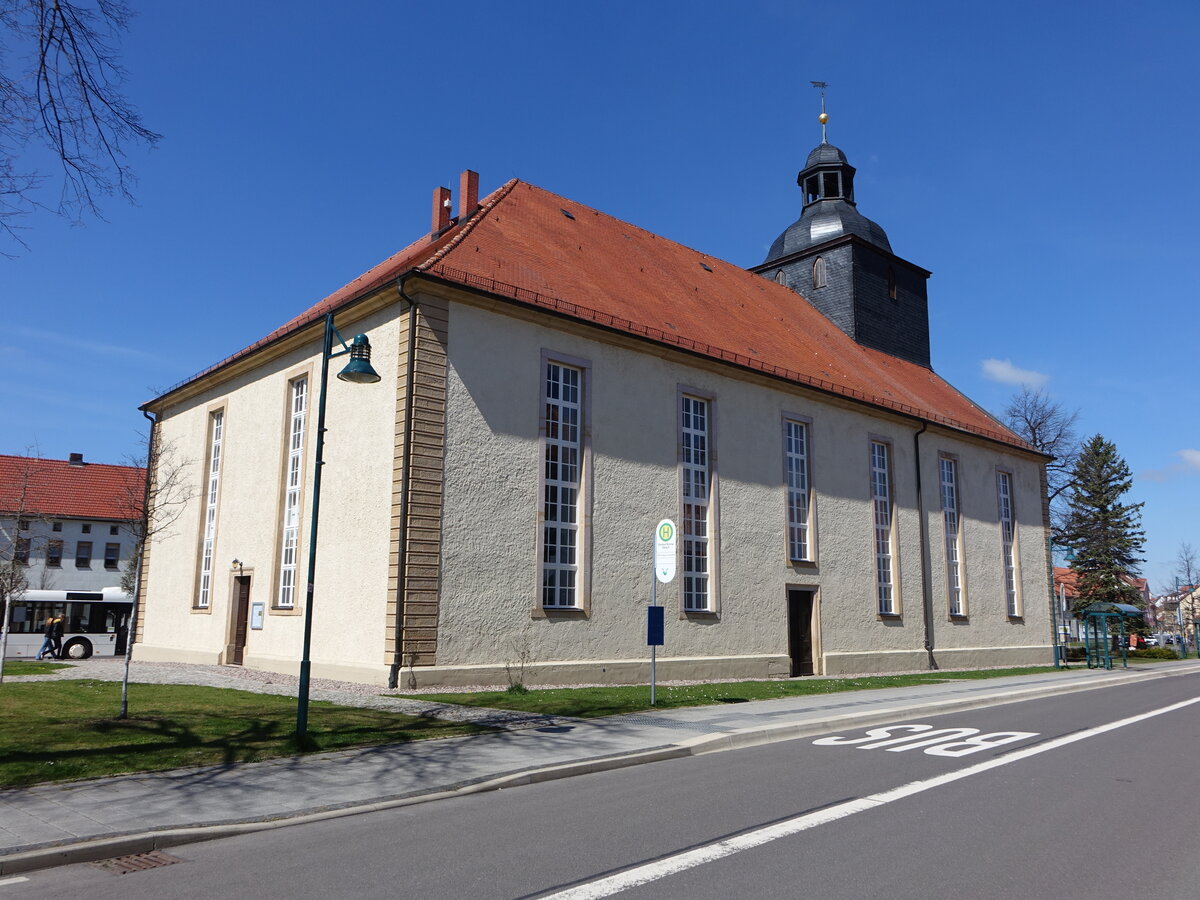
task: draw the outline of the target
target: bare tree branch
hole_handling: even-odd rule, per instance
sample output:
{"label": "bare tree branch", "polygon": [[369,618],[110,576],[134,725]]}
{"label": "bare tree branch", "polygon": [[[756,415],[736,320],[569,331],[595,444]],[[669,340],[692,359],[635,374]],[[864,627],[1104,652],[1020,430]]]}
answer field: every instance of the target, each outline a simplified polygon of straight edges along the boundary
{"label": "bare tree branch", "polygon": [[[37,209],[49,209],[77,221],[87,214],[101,217],[100,198],[116,194],[131,200],[134,174],[125,160],[125,147],[134,142],[153,146],[161,137],[143,125],[139,115],[120,91],[126,77],[117,52],[117,40],[128,27],[132,13],[123,0],[0,0],[0,127],[0,232],[25,247],[18,233],[20,219]],[[51,179],[21,163],[21,157],[39,144],[49,150],[61,165],[61,190],[57,206],[49,207],[38,196]]]}
{"label": "bare tree branch", "polygon": [[1052,538],[1058,543],[1068,524],[1069,511],[1065,502],[1067,492],[1074,484],[1073,473],[1080,454],[1080,441],[1075,429],[1079,415],[1078,410],[1070,411],[1039,389],[1024,388],[1012,397],[1003,415],[1006,424],[1036,449],[1055,458],[1047,464],[1048,497],[1050,502]]}

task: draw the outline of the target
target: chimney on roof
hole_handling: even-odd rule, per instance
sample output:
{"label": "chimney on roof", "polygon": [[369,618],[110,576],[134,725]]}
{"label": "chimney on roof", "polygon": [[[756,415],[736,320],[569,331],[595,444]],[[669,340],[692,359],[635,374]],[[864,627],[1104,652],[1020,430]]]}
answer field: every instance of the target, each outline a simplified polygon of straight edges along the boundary
{"label": "chimney on roof", "polygon": [[433,192],[432,226],[431,231],[434,236],[450,225],[451,209],[451,191],[445,187],[436,187]]}
{"label": "chimney on roof", "polygon": [[82,453],[70,453],[68,463],[72,466],[81,466],[85,465],[83,455]]}
{"label": "chimney on roof", "polygon": [[460,176],[459,203],[459,220],[462,221],[474,213],[478,206],[478,190],[479,176],[477,172],[468,169],[463,171]]}

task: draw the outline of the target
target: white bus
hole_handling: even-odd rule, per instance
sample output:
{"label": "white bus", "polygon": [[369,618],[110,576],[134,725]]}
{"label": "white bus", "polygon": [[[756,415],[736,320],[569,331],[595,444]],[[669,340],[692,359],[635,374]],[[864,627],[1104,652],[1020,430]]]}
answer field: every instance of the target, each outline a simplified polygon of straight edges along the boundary
{"label": "white bus", "polygon": [[5,657],[33,659],[44,641],[43,629],[46,620],[53,616],[63,616],[62,650],[64,658],[85,659],[93,656],[116,656],[125,654],[129,618],[133,599],[119,587],[108,587],[95,592],[81,591],[26,590],[20,599],[12,604]]}

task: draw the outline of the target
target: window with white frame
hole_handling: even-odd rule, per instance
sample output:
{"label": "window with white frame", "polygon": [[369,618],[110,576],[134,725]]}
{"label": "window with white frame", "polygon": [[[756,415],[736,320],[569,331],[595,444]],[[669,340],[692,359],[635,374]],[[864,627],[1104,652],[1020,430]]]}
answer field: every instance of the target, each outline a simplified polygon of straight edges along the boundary
{"label": "window with white frame", "polygon": [[281,531],[281,543],[279,585],[276,604],[279,608],[291,609],[295,604],[296,573],[298,550],[298,539],[307,399],[307,377],[300,377],[291,382],[288,424],[288,452],[285,468],[284,497]]}
{"label": "window with white frame", "polygon": [[210,417],[210,427],[204,521],[203,526],[200,574],[196,606],[205,609],[209,607],[211,600],[212,567],[216,525],[221,453],[223,434],[223,411],[214,411]]}
{"label": "window with white frame", "polygon": [[1016,617],[1021,616],[1020,601],[1017,583],[1017,573],[1014,504],[1012,494],[1012,478],[1010,473],[1001,471],[997,473],[997,484],[1003,555],[1007,616]]}
{"label": "window with white frame", "polygon": [[711,409],[709,401],[686,395],[681,396],[681,474],[683,553],[683,605],[685,611],[710,611],[710,555],[709,510],[711,498]]}
{"label": "window with white frame", "polygon": [[892,493],[890,478],[890,446],[884,442],[871,441],[871,476],[874,528],[877,595],[877,608],[880,615],[896,615],[895,593],[893,579],[892,522],[893,516]]}
{"label": "window with white frame", "polygon": [[582,369],[547,361],[545,368],[544,401],[542,605],[547,608],[575,608],[580,606],[579,582],[580,526],[579,522],[582,446]]}
{"label": "window with white frame", "polygon": [[966,609],[962,583],[961,560],[961,544],[959,503],[957,481],[957,462],[953,458],[939,457],[942,506],[943,510],[949,615],[954,616],[966,616]]}
{"label": "window with white frame", "polygon": [[812,561],[809,521],[809,470],[808,427],[804,422],[785,420],[785,451],[787,490],[788,541],[789,558],[794,561]]}

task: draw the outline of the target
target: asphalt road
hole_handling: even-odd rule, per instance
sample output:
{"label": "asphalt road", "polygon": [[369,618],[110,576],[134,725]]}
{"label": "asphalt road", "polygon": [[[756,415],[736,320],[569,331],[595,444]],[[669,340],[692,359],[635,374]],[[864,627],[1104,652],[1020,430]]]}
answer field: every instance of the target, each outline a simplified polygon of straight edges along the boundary
{"label": "asphalt road", "polygon": [[1157,898],[1200,898],[1200,778],[1195,763],[1200,733],[1200,675],[1188,675],[924,719],[667,762],[171,849],[174,864],[118,876],[88,864],[34,872],[19,880],[0,878],[0,898],[81,895],[102,898],[322,897],[491,898],[807,898],[1121,898],[1150,892]]}

